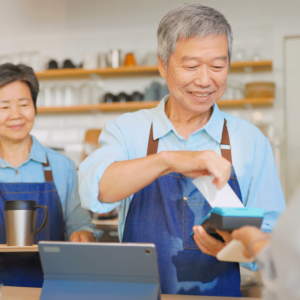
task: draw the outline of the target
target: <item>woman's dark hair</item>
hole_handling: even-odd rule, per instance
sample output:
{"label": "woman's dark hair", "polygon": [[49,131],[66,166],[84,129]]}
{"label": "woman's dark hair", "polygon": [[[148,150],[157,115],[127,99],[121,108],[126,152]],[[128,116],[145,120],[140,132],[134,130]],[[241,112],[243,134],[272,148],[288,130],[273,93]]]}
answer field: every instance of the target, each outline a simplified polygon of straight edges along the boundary
{"label": "woman's dark hair", "polygon": [[31,92],[32,99],[34,104],[35,110],[36,112],[36,104],[37,98],[39,91],[39,84],[37,79],[32,68],[22,64],[15,65],[10,63],[7,63],[0,65],[0,88],[7,84],[17,81],[22,81],[26,83],[29,87]]}

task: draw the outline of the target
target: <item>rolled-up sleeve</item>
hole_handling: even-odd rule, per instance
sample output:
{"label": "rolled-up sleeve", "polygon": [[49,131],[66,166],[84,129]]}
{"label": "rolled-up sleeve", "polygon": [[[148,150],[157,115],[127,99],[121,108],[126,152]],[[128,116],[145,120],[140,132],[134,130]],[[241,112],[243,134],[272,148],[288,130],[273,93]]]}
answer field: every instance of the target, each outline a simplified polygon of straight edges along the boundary
{"label": "rolled-up sleeve", "polygon": [[77,174],[74,163],[70,161],[70,164],[68,168],[68,181],[67,185],[68,185],[67,197],[66,201],[64,218],[65,224],[65,228],[68,240],[70,239],[70,235],[75,231],[80,231],[85,230],[91,232],[97,240],[102,234],[102,231],[95,229],[95,225],[91,221],[90,215],[87,210],[83,209],[81,206],[80,199],[78,191],[78,183]]}
{"label": "rolled-up sleeve", "polygon": [[[265,213],[264,219],[261,228],[264,232],[269,233],[272,231],[279,217],[286,207],[284,197],[281,186],[276,167],[272,149],[268,140],[263,136],[259,136],[257,142],[258,147],[253,162],[253,167],[252,176],[248,196],[245,203],[247,207],[256,207],[264,209]],[[243,264],[240,265],[255,272],[258,269],[256,264]]]}
{"label": "rolled-up sleeve", "polygon": [[253,169],[249,192],[246,202],[246,207],[256,207],[264,209],[265,215],[261,229],[267,233],[272,231],[279,217],[286,207],[284,197],[281,186],[276,167],[273,152],[269,142],[265,137],[262,136],[259,149],[256,152],[253,163]]}
{"label": "rolled-up sleeve", "polygon": [[125,141],[121,131],[116,123],[110,120],[103,129],[99,138],[99,143],[102,148],[97,149],[82,162],[79,167],[79,190],[82,206],[83,207],[94,212],[102,213],[106,213],[119,206],[121,202],[109,203],[103,203],[98,200],[99,189],[98,184],[108,166],[114,162],[119,161],[128,160],[128,154]]}

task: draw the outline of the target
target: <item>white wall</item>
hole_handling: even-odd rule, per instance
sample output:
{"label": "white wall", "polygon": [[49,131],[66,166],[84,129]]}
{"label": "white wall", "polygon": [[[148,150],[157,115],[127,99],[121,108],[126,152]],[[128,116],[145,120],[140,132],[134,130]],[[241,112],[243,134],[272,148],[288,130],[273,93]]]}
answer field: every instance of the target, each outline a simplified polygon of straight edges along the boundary
{"label": "white wall", "polygon": [[288,197],[292,196],[299,186],[300,182],[300,157],[299,153],[300,145],[299,131],[300,127],[299,125],[300,99],[299,93],[300,73],[300,35],[297,37],[291,37],[286,39],[285,44],[285,65],[286,99],[285,103],[286,107],[286,129],[287,137],[286,135],[287,151],[287,167],[288,171],[286,175],[287,181],[287,193]]}
{"label": "white wall", "polygon": [[[16,53],[26,51],[37,51],[46,58],[54,58],[60,61],[66,58],[70,58],[77,63],[81,61],[85,51],[95,50],[99,52],[106,51],[112,48],[121,48],[123,52],[134,51],[139,63],[147,51],[156,51],[156,31],[160,20],[167,12],[183,3],[192,3],[196,1],[164,0],[148,0],[144,1],[128,0],[112,0],[108,1],[100,0],[0,0],[0,35],[1,41],[0,54]],[[220,10],[227,18],[233,27],[234,35],[234,50],[243,49],[247,51],[256,49],[260,51],[262,58],[274,60],[274,72],[250,74],[235,74],[229,76],[244,82],[259,80],[275,81],[277,86],[276,95],[276,100],[274,108],[259,110],[262,114],[262,120],[254,120],[256,109],[240,110],[235,110],[231,112],[250,121],[258,123],[271,123],[275,130],[270,129],[270,135],[278,139],[279,144],[285,142],[284,122],[283,67],[277,62],[282,60],[282,53],[277,48],[283,47],[283,43],[278,42],[278,28],[289,26],[300,29],[300,0],[254,0],[250,1],[242,0],[202,0],[201,4],[208,5]],[[73,145],[77,150],[81,142],[86,128],[102,127],[106,120],[115,118],[117,114],[97,114],[57,115],[37,116],[33,133],[46,145],[58,146]],[[131,92],[135,89],[142,91],[154,78],[106,79],[104,91],[109,91],[117,93],[121,91]],[[284,170],[280,170],[283,183],[284,181]],[[281,153],[282,166],[285,158]]]}

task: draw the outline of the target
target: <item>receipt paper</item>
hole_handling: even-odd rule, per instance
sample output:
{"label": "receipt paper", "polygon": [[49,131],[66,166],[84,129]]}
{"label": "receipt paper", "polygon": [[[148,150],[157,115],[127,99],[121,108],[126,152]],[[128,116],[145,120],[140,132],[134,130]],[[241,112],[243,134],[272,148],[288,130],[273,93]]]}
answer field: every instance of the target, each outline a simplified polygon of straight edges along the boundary
{"label": "receipt paper", "polygon": [[202,194],[208,202],[212,208],[217,207],[236,207],[234,208],[244,207],[242,203],[235,193],[229,185],[228,183],[219,191],[216,186],[212,183],[215,176],[200,176],[193,180],[193,182],[198,189]]}

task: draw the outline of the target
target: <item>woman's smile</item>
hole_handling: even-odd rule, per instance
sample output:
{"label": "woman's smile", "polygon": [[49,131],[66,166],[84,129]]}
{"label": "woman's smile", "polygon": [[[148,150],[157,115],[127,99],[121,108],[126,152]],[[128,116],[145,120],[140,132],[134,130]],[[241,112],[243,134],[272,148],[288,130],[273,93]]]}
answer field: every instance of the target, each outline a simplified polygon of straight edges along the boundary
{"label": "woman's smile", "polygon": [[24,124],[13,125],[7,126],[8,128],[13,130],[18,131],[22,130],[25,124],[23,123]]}

